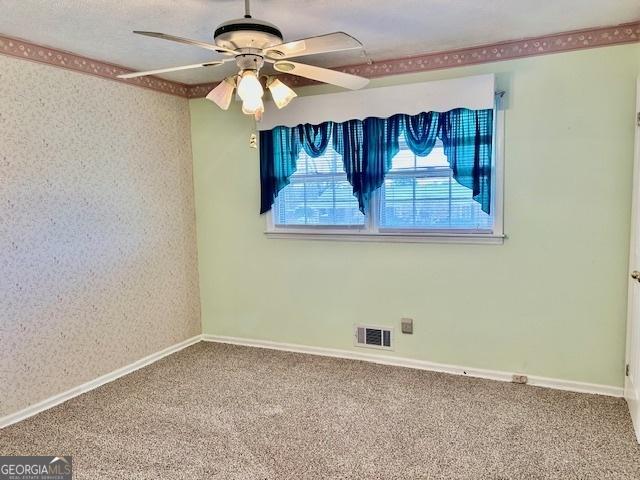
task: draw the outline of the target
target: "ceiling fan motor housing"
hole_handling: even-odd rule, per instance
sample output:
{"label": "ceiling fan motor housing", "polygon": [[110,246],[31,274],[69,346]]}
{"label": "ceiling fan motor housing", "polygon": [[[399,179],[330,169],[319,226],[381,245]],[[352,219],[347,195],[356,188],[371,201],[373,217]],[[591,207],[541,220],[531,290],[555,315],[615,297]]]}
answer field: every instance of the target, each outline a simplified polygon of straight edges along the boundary
{"label": "ceiling fan motor housing", "polygon": [[251,53],[244,53],[236,56],[235,60],[238,67],[241,71],[246,70],[254,70],[259,71],[262,67],[264,63],[264,58],[262,55]]}
{"label": "ceiling fan motor housing", "polygon": [[214,42],[219,46],[234,50],[241,49],[265,49],[269,47],[283,43],[283,37],[281,31],[274,25],[268,22],[252,18],[242,18],[228,21],[223,23],[217,27],[214,33]]}

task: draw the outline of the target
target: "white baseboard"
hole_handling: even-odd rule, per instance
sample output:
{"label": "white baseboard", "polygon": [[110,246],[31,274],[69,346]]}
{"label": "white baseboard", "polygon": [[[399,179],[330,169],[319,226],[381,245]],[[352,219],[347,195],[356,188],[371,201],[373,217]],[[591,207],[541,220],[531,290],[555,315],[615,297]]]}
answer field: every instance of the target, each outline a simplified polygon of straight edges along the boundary
{"label": "white baseboard", "polygon": [[0,418],[0,429],[25,419],[57,405],[77,396],[87,392],[157,361],[162,358],[201,341],[203,335],[198,335],[183,341],[145,357],[130,364],[90,381],[66,391],[19,411]]}
{"label": "white baseboard", "polygon": [[[148,365],[164,357],[201,341],[224,343],[330,357],[365,361],[380,364],[425,370],[509,382],[512,378],[512,374],[507,372],[483,369],[471,368],[379,354],[301,345],[261,340],[203,334],[198,335],[150,355],[119,369],[21,410],[0,418],[0,429],[30,417]],[[577,392],[622,397],[624,391],[622,387],[617,387],[528,375],[528,385]]]}
{"label": "white baseboard", "polygon": [[[512,373],[500,371],[465,367],[420,360],[362,352],[284,343],[271,341],[203,334],[201,340],[206,341],[278,350],[347,359],[366,361],[379,364],[433,371],[493,380],[512,382]],[[574,392],[604,395],[616,397],[623,397],[623,387],[618,387],[528,375],[528,384],[530,385]]]}

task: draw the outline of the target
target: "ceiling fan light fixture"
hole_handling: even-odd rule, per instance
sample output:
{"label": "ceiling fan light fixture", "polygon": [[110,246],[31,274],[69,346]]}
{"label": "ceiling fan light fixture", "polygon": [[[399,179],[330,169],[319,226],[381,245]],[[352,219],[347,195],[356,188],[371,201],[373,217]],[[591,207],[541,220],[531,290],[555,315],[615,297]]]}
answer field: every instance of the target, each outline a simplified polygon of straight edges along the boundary
{"label": "ceiling fan light fixture", "polygon": [[264,105],[261,97],[255,98],[250,98],[246,100],[243,100],[242,107],[242,113],[249,115],[254,115],[258,114],[259,115],[264,112]]}
{"label": "ceiling fan light fixture", "polygon": [[212,101],[222,109],[227,111],[233,98],[233,94],[235,87],[235,77],[232,76],[225,79],[211,91],[209,93],[206,97],[206,99]]}
{"label": "ceiling fan light fixture", "polygon": [[244,70],[241,74],[237,89],[238,94],[243,101],[244,102],[253,105],[257,104],[257,101],[261,99],[264,94],[264,90],[258,78],[256,70]]}
{"label": "ceiling fan light fixture", "polygon": [[267,86],[277,107],[281,109],[288,105],[293,98],[297,97],[296,92],[289,87],[278,79],[271,77],[268,81]]}

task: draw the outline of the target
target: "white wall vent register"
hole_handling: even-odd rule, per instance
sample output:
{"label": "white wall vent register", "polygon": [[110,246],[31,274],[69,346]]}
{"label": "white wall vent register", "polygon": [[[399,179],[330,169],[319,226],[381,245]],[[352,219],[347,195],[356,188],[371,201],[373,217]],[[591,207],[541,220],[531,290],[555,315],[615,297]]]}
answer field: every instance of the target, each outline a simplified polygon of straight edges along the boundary
{"label": "white wall vent register", "polygon": [[354,337],[356,346],[392,350],[392,341],[393,336],[391,328],[363,325],[357,325],[355,328]]}

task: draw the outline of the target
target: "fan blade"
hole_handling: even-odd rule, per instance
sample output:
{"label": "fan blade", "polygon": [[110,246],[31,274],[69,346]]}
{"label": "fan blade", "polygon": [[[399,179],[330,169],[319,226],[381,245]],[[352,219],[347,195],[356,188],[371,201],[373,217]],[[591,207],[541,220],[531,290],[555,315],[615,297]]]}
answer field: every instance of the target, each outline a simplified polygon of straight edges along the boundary
{"label": "fan blade", "polygon": [[197,46],[220,53],[237,55],[235,51],[222,47],[212,44],[196,40],[189,39],[172,35],[157,32],[139,31],[134,31],[133,33],[167,40],[185,44]]}
{"label": "fan blade", "polygon": [[149,71],[137,72],[130,73],[126,74],[118,75],[117,78],[127,79],[170,72],[184,70],[221,65],[225,62],[217,61],[212,61],[214,62],[201,63],[182,66],[159,69]]}
{"label": "fan blade", "polygon": [[303,77],[353,90],[361,89],[369,83],[369,79],[342,72],[295,62],[285,61],[279,61],[274,64],[274,67],[277,71]]}
{"label": "fan blade", "polygon": [[353,49],[362,48],[363,45],[355,38],[343,32],[337,32],[308,38],[273,46],[265,49],[266,55],[274,59],[280,59],[291,58],[299,56]]}

